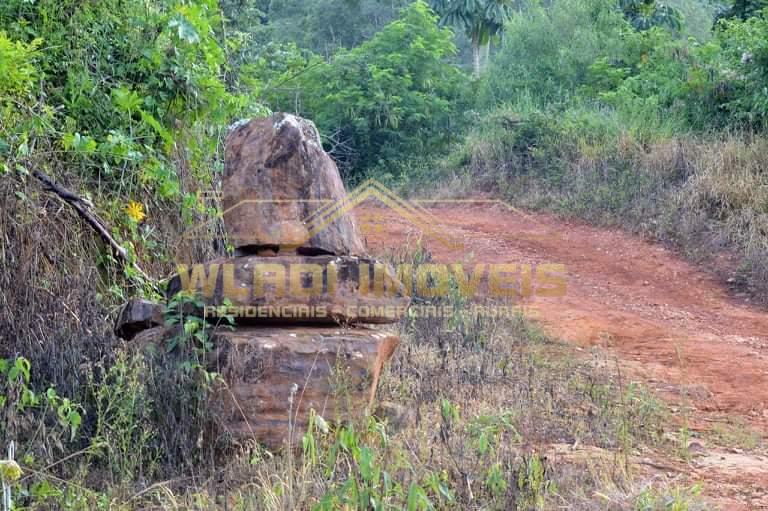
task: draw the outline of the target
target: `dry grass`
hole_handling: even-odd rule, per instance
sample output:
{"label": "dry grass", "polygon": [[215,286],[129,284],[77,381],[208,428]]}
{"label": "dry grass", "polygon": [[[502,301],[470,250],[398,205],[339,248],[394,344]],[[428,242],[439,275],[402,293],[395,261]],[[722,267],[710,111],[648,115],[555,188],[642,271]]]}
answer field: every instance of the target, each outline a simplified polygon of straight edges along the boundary
{"label": "dry grass", "polygon": [[[393,509],[408,507],[412,487],[420,488],[435,507],[458,509],[526,509],[564,507],[575,509],[626,509],[642,498],[660,498],[676,492],[673,484],[653,483],[637,457],[658,447],[665,424],[665,409],[646,389],[624,380],[615,363],[599,352],[585,354],[553,340],[519,316],[497,319],[459,315],[409,320],[402,325],[403,343],[382,381],[379,421],[362,418],[326,434],[313,428],[317,456],[300,455],[301,445],[279,456],[266,453],[256,445],[221,448],[226,439],[199,435],[207,421],[195,381],[167,371],[169,359],[145,360],[118,356],[123,348],[111,334],[111,313],[122,297],[114,285],[127,282],[117,266],[104,257],[101,244],[59,200],[40,193],[33,182],[7,181],[0,186],[0,198],[16,212],[0,220],[1,286],[0,334],[4,353],[30,356],[38,384],[54,383],[60,392],[82,403],[86,413],[77,442],[47,451],[24,440],[34,441],[35,421],[28,422],[32,436],[13,436],[36,459],[26,468],[56,466],[31,474],[24,484],[37,508],[96,509],[308,509],[330,501],[330,508],[350,497],[346,484],[364,480],[362,451],[370,452],[375,469],[388,472],[389,490],[383,481],[368,487]],[[182,227],[170,219],[157,243],[170,255],[173,237]],[[429,260],[428,253],[394,255],[415,263]],[[146,269],[156,274],[167,270],[168,258]],[[193,257],[205,257],[211,247],[190,247]],[[354,437],[356,448],[339,447],[345,435]],[[357,500],[346,508],[365,508]],[[682,492],[682,499],[697,500]]]}
{"label": "dry grass", "polygon": [[697,220],[700,225],[693,230],[701,232],[710,246],[717,247],[735,248],[741,256],[742,264],[737,280],[741,285],[758,293],[768,290],[768,173],[768,142],[758,139],[748,142],[733,137],[718,144],[697,144],[690,149],[696,156],[692,163],[694,170],[691,176],[676,195],[675,201],[683,211],[688,211],[693,224]]}
{"label": "dry grass", "polygon": [[590,124],[579,130],[559,119],[540,116],[512,123],[505,115],[499,113],[482,128],[468,136],[464,145],[437,165],[437,173],[445,178],[453,196],[482,191],[501,195],[519,206],[534,209],[542,208],[605,225],[617,225],[671,244],[693,260],[707,264],[739,291],[750,294],[754,301],[766,303],[768,299],[768,173],[768,140],[744,134],[727,134],[716,137],[692,136],[646,140],[626,132],[591,132]]}
{"label": "dry grass", "polygon": [[[628,509],[640,501],[681,502],[698,510],[699,497],[652,473],[640,461],[659,447],[666,416],[664,406],[642,387],[623,380],[614,363],[599,352],[585,354],[548,338],[521,317],[487,320],[451,317],[409,321],[402,325],[404,342],[383,379],[379,420],[357,419],[351,426],[326,434],[311,427],[317,452],[289,450],[281,455],[272,455],[252,446],[231,455],[225,464],[210,467],[208,478],[170,481],[142,493],[138,501],[141,505],[175,509],[206,508],[290,510],[295,509],[364,509],[345,489],[352,479],[381,498],[380,503],[394,509],[407,508],[409,489],[418,485],[437,509]],[[382,483],[365,486],[365,458],[338,442],[353,429],[358,450],[369,450],[376,469],[387,473],[389,492]]]}
{"label": "dry grass", "polygon": [[[383,377],[379,395],[382,405],[376,421],[360,415],[350,424],[338,426],[326,433],[316,425],[310,435],[282,454],[269,454],[255,444],[235,446],[209,433],[204,398],[194,379],[173,371],[173,360],[122,356],[114,344],[100,345],[84,331],[65,332],[69,350],[98,345],[102,355],[84,354],[86,367],[76,369],[74,358],[67,366],[72,374],[62,376],[62,385],[77,385],[77,371],[84,371],[83,382],[73,397],[82,395],[87,417],[78,444],[48,454],[50,461],[67,460],[30,476],[24,487],[34,495],[27,503],[43,508],[57,508],[70,501],[69,509],[194,509],[269,510],[367,508],[366,498],[376,498],[391,510],[430,504],[439,509],[627,509],[640,499],[682,499],[685,503],[698,502],[697,497],[676,488],[677,482],[656,481],[640,461],[660,446],[666,418],[665,407],[641,386],[624,380],[616,364],[599,351],[585,353],[551,339],[521,316],[500,318],[476,317],[459,312],[448,317],[409,319],[399,326],[404,341]],[[392,254],[393,258],[419,264],[430,258],[416,243],[416,250]],[[111,339],[96,307],[84,329],[101,325],[100,336]],[[81,287],[84,294],[96,293],[99,285]],[[41,353],[34,363],[54,364]],[[84,453],[67,459],[68,453],[84,448]],[[43,493],[38,489],[44,480],[51,486]],[[60,289],[65,289],[65,280],[53,280]],[[6,224],[6,233],[19,227]],[[380,476],[370,479],[369,468]],[[455,311],[463,304],[453,301]]]}
{"label": "dry grass", "polygon": [[[26,456],[25,470],[54,467],[44,472],[52,481],[72,479],[96,492],[113,483],[116,494],[126,478],[129,493],[135,480],[146,476],[151,471],[141,450],[146,446],[133,445],[129,434],[122,451],[136,459],[115,461],[115,454],[103,446],[103,430],[116,427],[116,423],[102,424],[98,393],[102,391],[106,397],[135,403],[125,413],[135,413],[136,423],[129,423],[113,409],[107,415],[128,430],[160,430],[160,423],[147,424],[152,402],[144,400],[146,388],[117,388],[110,379],[110,371],[120,370],[119,357],[127,347],[113,335],[113,322],[119,306],[129,297],[148,292],[142,282],[132,279],[111,256],[108,248],[91,228],[84,223],[70,206],[41,187],[30,175],[14,174],[0,179],[0,200],[6,213],[0,219],[0,357],[13,359],[22,356],[29,360],[31,367],[30,389],[42,396],[51,386],[62,396],[82,405],[82,423],[74,440],[53,442],[45,438],[46,427],[55,426],[55,413],[34,406],[22,412],[3,407],[13,419],[14,427],[0,427],[0,443],[4,451],[10,440],[15,440],[19,457]],[[147,272],[158,277],[167,274],[173,268],[178,247],[176,241],[185,227],[176,210],[158,202],[149,206],[150,217],[135,235],[142,238],[142,246],[153,246],[154,257],[144,257],[141,264]],[[72,175],[65,179],[51,168],[56,162],[25,161],[26,167],[43,169],[63,185],[78,192],[89,188],[87,181]],[[95,211],[110,222],[123,214],[125,204],[111,203],[107,194],[93,197]],[[161,370],[151,373],[142,372],[137,376],[143,385],[149,383],[173,396],[173,377]],[[213,249],[206,239],[180,248],[200,257],[212,257]],[[119,230],[127,245],[131,233]],[[113,470],[115,463],[135,470]],[[174,402],[164,399],[169,409]],[[68,460],[71,453],[82,453]]]}

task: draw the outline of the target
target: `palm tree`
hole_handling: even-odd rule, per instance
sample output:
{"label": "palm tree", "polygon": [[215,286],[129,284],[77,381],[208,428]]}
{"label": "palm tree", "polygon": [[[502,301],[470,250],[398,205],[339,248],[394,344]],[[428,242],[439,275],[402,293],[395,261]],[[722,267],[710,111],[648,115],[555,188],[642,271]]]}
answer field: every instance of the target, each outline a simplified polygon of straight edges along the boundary
{"label": "palm tree", "polygon": [[492,38],[500,33],[508,16],[512,1],[508,0],[432,0],[432,6],[441,18],[441,23],[455,25],[463,28],[471,41],[473,56],[473,70],[475,78],[479,76],[483,66],[481,62],[481,48],[485,48],[486,59],[487,61],[487,48]]}
{"label": "palm tree", "polygon": [[681,29],[682,19],[680,12],[678,10],[659,1],[653,0],[619,0],[619,7],[622,11],[625,17],[633,26],[637,30],[642,31],[647,30],[655,26],[659,26],[666,27],[677,32]]}

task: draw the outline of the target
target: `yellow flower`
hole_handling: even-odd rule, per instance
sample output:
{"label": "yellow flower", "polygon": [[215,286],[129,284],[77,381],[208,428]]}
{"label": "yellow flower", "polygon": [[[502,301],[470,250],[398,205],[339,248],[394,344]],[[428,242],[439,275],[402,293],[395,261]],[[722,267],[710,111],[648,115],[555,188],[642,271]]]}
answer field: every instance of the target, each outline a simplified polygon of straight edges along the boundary
{"label": "yellow flower", "polygon": [[133,220],[137,223],[142,221],[146,216],[143,205],[140,202],[130,201],[126,209],[126,214]]}

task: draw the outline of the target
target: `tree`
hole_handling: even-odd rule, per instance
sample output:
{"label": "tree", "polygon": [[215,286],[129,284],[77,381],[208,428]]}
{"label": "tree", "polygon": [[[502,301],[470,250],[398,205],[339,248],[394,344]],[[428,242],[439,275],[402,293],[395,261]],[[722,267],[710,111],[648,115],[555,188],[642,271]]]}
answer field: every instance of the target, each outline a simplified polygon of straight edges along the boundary
{"label": "tree", "polygon": [[[466,76],[459,68],[446,62],[456,51],[451,30],[438,25],[438,18],[424,1],[417,1],[401,11],[399,17],[362,44],[348,50],[339,50],[328,62],[316,55],[305,56],[303,65],[298,58],[290,69],[268,67],[269,58],[259,63],[264,71],[258,75],[268,80],[266,102],[276,109],[296,112],[314,120],[325,137],[326,146],[337,161],[343,173],[359,175],[371,167],[411,155],[435,151],[451,140],[454,132],[453,117],[461,107]],[[292,55],[301,55],[294,46]]]}
{"label": "tree", "polygon": [[500,103],[515,102],[522,96],[534,97],[537,104],[558,104],[575,95],[590,79],[590,68],[600,57],[606,57],[609,62],[619,62],[625,59],[624,33],[632,31],[628,23],[616,5],[616,0],[556,0],[548,6],[538,2],[522,10],[511,13],[505,25],[503,40],[490,64],[487,75],[478,85],[477,98],[481,106],[491,108]]}
{"label": "tree", "polygon": [[659,1],[653,0],[619,0],[619,7],[626,18],[636,30],[647,30],[655,26],[665,27],[678,32],[682,26],[681,14],[678,10]]}
{"label": "tree", "polygon": [[716,20],[723,19],[728,19],[735,18],[743,20],[756,16],[759,16],[760,12],[768,5],[768,0],[733,0],[732,5],[728,8],[723,8],[721,12],[717,15]]}
{"label": "tree", "polygon": [[300,47],[329,57],[340,48],[351,48],[370,38],[384,26],[397,17],[400,9],[412,2],[408,0],[320,0],[270,0],[268,16],[269,20],[269,39],[274,42],[295,43]]}
{"label": "tree", "polygon": [[[440,15],[442,23],[455,25],[464,29],[471,42],[473,57],[473,76],[478,77],[487,61],[488,47],[492,38],[499,34],[502,30],[512,4],[511,0],[433,0],[432,5],[436,12]],[[483,50],[485,58],[482,58],[481,50]]]}

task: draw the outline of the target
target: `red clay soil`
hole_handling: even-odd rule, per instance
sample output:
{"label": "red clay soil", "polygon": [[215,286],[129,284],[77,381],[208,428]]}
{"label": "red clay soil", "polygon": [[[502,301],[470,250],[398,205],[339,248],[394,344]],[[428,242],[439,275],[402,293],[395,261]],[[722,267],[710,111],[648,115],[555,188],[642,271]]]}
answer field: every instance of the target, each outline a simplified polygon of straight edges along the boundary
{"label": "red clay soil", "polygon": [[[549,333],[583,347],[599,345],[615,354],[632,379],[646,383],[674,406],[692,406],[687,422],[692,430],[706,432],[711,424],[735,418],[761,435],[764,443],[768,430],[768,313],[750,304],[747,298],[735,298],[714,277],[665,248],[618,230],[598,228],[544,214],[523,213],[501,204],[473,202],[421,202],[434,219],[427,231],[386,207],[370,201],[355,209],[370,251],[375,252],[396,247],[420,237],[436,262],[517,263],[560,263],[566,266],[567,289],[564,296],[553,298],[532,297],[526,305]],[[738,448],[728,455],[709,452],[700,464],[692,463],[686,468],[688,475],[716,482],[717,489],[734,497],[719,501],[729,509],[768,509],[768,461],[764,451],[733,467],[728,464],[741,454]],[[451,237],[454,243],[445,243],[445,237]]]}

